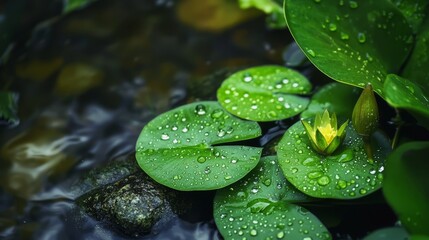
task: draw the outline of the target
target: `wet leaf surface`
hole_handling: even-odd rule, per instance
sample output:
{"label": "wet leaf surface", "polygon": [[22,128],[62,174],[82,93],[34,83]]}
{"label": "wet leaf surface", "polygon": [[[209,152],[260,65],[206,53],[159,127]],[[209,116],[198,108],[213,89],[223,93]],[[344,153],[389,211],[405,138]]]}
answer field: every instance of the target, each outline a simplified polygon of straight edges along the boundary
{"label": "wet leaf surface", "polygon": [[243,179],[229,187],[219,190],[215,196],[214,205],[214,215],[216,223],[222,236],[226,239],[330,239],[330,235],[327,230],[317,218],[307,210],[293,203],[307,201],[312,199],[295,189],[284,177],[279,167],[275,156],[263,157],[256,168],[247,176]]}
{"label": "wet leaf surface", "polygon": [[217,189],[229,185],[243,177],[255,167],[260,158],[262,148],[233,145],[235,146],[218,145],[254,138],[262,134],[258,123],[239,119],[228,113],[216,102],[197,102],[180,107],[160,115],[147,124],[142,131],[137,141],[136,148],[136,157],[140,166],[145,172],[159,183],[178,190],[204,190]]}
{"label": "wet leaf surface", "polygon": [[429,142],[410,142],[400,146],[389,156],[386,168],[385,180],[383,188],[383,192],[388,202],[395,211],[405,228],[412,234],[429,235],[429,204],[429,179],[427,176],[427,169],[429,169],[429,161],[427,161],[427,156],[429,149]]}
{"label": "wet leaf surface", "polygon": [[372,0],[364,1],[342,0],[308,0],[304,3],[299,0],[285,0],[285,13],[289,28],[294,38],[312,63],[324,73],[335,80],[349,84],[362,87],[369,83],[373,85],[375,91],[383,96],[382,92],[384,79],[388,73],[398,72],[409,52],[413,42],[412,31],[406,19],[398,9],[387,0]]}
{"label": "wet leaf surface", "polygon": [[237,72],[226,79],[218,90],[217,94],[218,100],[223,107],[230,112],[235,115],[245,119],[257,121],[271,121],[285,119],[297,115],[305,109],[309,102],[309,99],[298,95],[301,94],[307,94],[311,89],[311,85],[307,79],[302,75],[294,70],[279,66],[262,66],[251,68]]}
{"label": "wet leaf surface", "polygon": [[419,30],[421,23],[425,18],[428,7],[427,9],[429,2],[426,0],[390,0],[402,13],[405,16],[415,32]]}
{"label": "wet leaf surface", "polygon": [[386,95],[386,100],[391,106],[408,110],[419,120],[419,123],[429,129],[429,124],[427,120],[429,117],[429,94],[425,91],[419,85],[415,84],[409,80],[398,76],[393,74],[387,76],[384,86],[384,90]]}
{"label": "wet leaf surface", "polygon": [[373,161],[368,159],[363,146],[363,142],[350,124],[346,129],[347,133],[343,144],[331,156],[324,156],[317,153],[311,146],[308,137],[302,124],[299,122],[289,128],[278,145],[278,151],[279,163],[288,181],[301,191],[311,196],[322,198],[351,199],[362,197],[371,193],[380,188],[383,180],[384,162],[390,150],[389,140],[380,132],[376,132],[372,138],[372,143],[374,155]]}
{"label": "wet leaf surface", "polygon": [[409,235],[405,229],[401,227],[388,227],[390,228],[385,228],[377,230],[373,232],[364,238],[363,240],[399,240],[408,239]]}

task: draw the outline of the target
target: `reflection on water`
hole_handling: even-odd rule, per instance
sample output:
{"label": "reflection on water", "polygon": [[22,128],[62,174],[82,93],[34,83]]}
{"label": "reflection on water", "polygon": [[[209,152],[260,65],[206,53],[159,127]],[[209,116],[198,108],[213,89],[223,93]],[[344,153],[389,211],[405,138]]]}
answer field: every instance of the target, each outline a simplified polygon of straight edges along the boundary
{"label": "reflection on water", "polygon": [[[281,63],[283,45],[291,38],[283,31],[266,31],[263,18],[247,21],[234,28],[230,21],[221,28],[204,30],[204,23],[195,30],[190,21],[180,22],[186,8],[193,8],[188,1],[178,9],[174,1],[102,0],[86,9],[38,26],[25,44],[18,45],[11,54],[9,60],[0,70],[1,77],[10,83],[10,89],[20,94],[19,108],[20,124],[17,128],[0,129],[0,239],[130,239],[105,223],[96,221],[82,212],[73,202],[79,194],[71,190],[74,183],[89,170],[132,152],[138,135],[145,123],[157,115],[173,107],[196,100],[215,99],[215,90],[225,76],[238,69],[259,64]],[[141,239],[220,239],[212,219],[210,206],[205,203],[203,212],[209,216],[193,216],[186,220],[177,219],[154,235],[142,236]],[[207,1],[208,6],[197,8],[225,7],[216,1]],[[255,13],[235,19],[237,23],[254,18]],[[208,26],[216,26],[216,19],[205,19]],[[207,18],[211,16],[200,13],[194,16]],[[237,11],[227,3],[228,11]],[[203,196],[203,200],[210,203],[211,199]]]}

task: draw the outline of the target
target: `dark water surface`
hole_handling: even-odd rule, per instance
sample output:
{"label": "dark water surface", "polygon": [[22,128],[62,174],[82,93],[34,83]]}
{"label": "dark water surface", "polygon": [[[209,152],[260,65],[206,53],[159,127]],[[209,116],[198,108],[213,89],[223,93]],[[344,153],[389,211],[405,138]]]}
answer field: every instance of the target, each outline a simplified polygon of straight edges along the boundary
{"label": "dark water surface", "polygon": [[[257,17],[228,29],[213,31],[197,30],[178,19],[177,5],[174,1],[112,0],[102,0],[83,10],[74,12],[61,18],[55,18],[38,25],[31,33],[29,39],[17,45],[10,55],[7,63],[0,68],[1,85],[8,85],[10,90],[19,93],[19,111],[20,123],[17,127],[0,129],[0,239],[130,239],[107,224],[98,222],[84,214],[74,203],[77,193],[69,189],[89,170],[125,155],[133,153],[136,140],[143,126],[155,116],[177,106],[198,100],[214,100],[216,89],[224,78],[236,70],[251,66],[266,64],[285,64],[283,58],[285,47],[292,39],[286,30],[266,30],[263,17]],[[175,220],[158,234],[138,237],[142,239],[219,239],[220,237],[212,219],[210,206],[212,194],[200,196],[207,215]],[[267,141],[283,128],[277,127],[261,139]]]}

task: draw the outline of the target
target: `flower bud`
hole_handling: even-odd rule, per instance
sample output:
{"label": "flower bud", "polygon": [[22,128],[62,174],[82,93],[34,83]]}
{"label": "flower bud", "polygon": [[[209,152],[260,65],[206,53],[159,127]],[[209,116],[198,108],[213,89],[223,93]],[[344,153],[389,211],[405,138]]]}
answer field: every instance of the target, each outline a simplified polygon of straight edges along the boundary
{"label": "flower bud", "polygon": [[352,115],[352,123],[357,133],[362,136],[367,137],[371,136],[372,133],[378,128],[379,116],[377,103],[374,94],[372,87],[369,83],[364,89],[361,94],[354,107]]}

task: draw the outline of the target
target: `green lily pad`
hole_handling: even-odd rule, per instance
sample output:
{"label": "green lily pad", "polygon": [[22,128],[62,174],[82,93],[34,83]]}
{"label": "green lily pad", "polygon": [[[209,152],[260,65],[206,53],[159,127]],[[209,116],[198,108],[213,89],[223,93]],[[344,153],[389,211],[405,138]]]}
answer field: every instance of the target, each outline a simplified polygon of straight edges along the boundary
{"label": "green lily pad", "polygon": [[296,115],[305,110],[309,102],[308,98],[297,96],[297,94],[307,94],[311,89],[311,85],[305,77],[296,71],[280,66],[259,66],[237,72],[225,80],[217,92],[217,96],[220,103],[226,110],[239,117],[250,120],[259,121],[271,121],[285,119]]}
{"label": "green lily pad", "polygon": [[299,190],[311,196],[321,198],[350,199],[362,197],[367,195],[380,188],[383,180],[384,162],[390,150],[389,140],[380,132],[376,132],[372,137],[371,141],[374,153],[373,160],[368,160],[361,137],[355,131],[351,124],[346,128],[346,136],[341,146],[330,156],[319,155],[311,146],[307,135],[301,122],[298,122],[289,128],[278,145],[278,151],[279,163],[287,179]]}
{"label": "green lily pad", "polygon": [[235,145],[231,146],[213,146],[218,144],[222,144],[254,138],[262,135],[259,125],[255,122],[246,121],[235,117],[227,112],[216,102],[197,102],[180,107],[160,115],[147,124],[141,132],[136,144],[136,157],[140,167],[157,182],[174,189],[187,191],[196,190],[208,190],[221,188],[231,184],[243,177],[257,165],[261,154],[261,148]]}
{"label": "green lily pad", "polygon": [[400,227],[388,227],[390,228],[385,228],[377,230],[373,232],[364,238],[363,240],[402,240],[410,238],[408,233],[404,228]]}
{"label": "green lily pad", "polygon": [[275,156],[263,157],[257,167],[246,177],[230,187],[218,190],[214,200],[214,218],[220,232],[225,239],[331,239],[330,235],[327,230],[319,220],[312,214],[302,207],[294,204],[291,202],[300,202],[312,200],[311,198],[296,190],[285,178],[280,170]]}
{"label": "green lily pad", "polygon": [[352,85],[363,87],[371,83],[375,91],[382,95],[383,83],[387,74],[398,72],[409,53],[413,42],[412,30],[407,20],[397,8],[387,0],[368,0],[364,1],[344,0],[308,0],[304,2],[300,0],[285,0],[285,14],[288,26],[295,40],[302,49],[312,63],[324,73],[335,80]]}
{"label": "green lily pad", "polygon": [[17,107],[18,95],[14,93],[10,92],[8,92],[0,91],[0,124],[4,123],[10,126],[13,126],[18,124],[19,123],[19,119],[17,115]]}
{"label": "green lily pad", "polygon": [[407,79],[398,76],[393,74],[389,74],[386,79],[384,87],[385,87],[384,91],[386,96],[386,101],[392,106],[396,108],[400,108],[408,110],[419,120],[419,123],[429,129],[429,93],[424,91],[419,85],[415,84]]}
{"label": "green lily pad", "polygon": [[337,117],[341,117],[351,119],[352,114],[354,106],[356,102],[360,95],[361,89],[344,84],[335,82],[325,85],[316,92],[311,98],[310,103],[305,111],[301,113],[301,118],[309,118],[314,116],[319,113],[323,113],[326,109],[330,112],[336,113]]}
{"label": "green lily pad", "polygon": [[385,180],[383,188],[383,192],[388,202],[397,214],[403,225],[412,235],[429,235],[429,179],[427,173],[429,166],[429,162],[427,157],[429,150],[429,142],[410,142],[400,146],[389,156],[386,167]]}
{"label": "green lily pad", "polygon": [[415,32],[417,32],[419,29],[422,21],[425,19],[428,5],[429,3],[427,0],[390,0],[402,13],[405,16]]}

